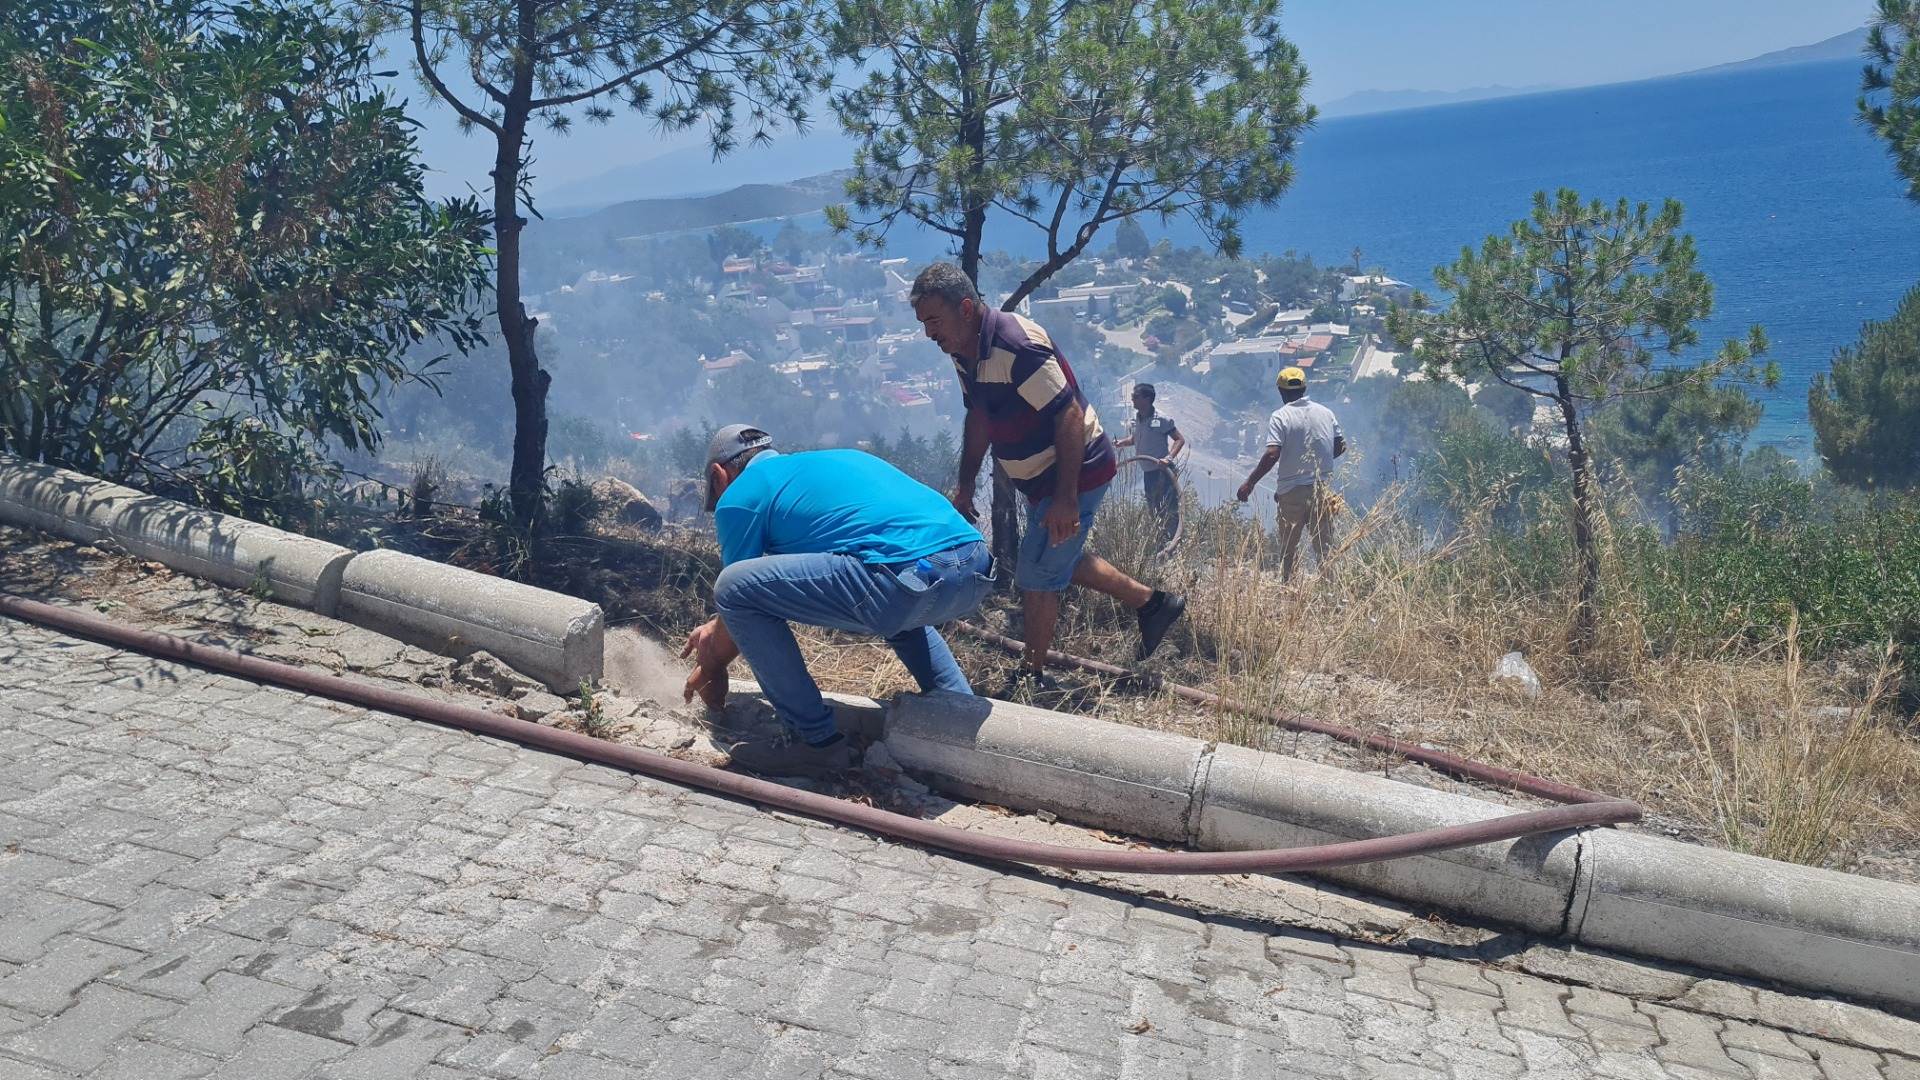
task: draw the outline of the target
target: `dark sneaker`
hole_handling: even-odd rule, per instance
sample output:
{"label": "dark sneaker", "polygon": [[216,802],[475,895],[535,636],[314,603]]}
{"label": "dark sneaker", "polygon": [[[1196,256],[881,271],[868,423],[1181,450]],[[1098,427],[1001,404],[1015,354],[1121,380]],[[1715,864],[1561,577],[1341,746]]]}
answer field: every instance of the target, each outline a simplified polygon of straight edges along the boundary
{"label": "dark sneaker", "polygon": [[1138,613],[1141,639],[1137,659],[1143,661],[1150,657],[1158,648],[1170,626],[1184,614],[1186,601],[1183,596],[1156,590],[1151,600]]}
{"label": "dark sneaker", "polygon": [[732,766],[766,776],[797,776],[821,779],[829,778],[852,768],[854,763],[854,750],[844,735],[836,735],[833,741],[823,746],[813,746],[799,739],[745,742],[730,748],[729,755]]}
{"label": "dark sneaker", "polygon": [[1029,704],[1039,697],[1060,694],[1060,687],[1052,677],[1043,672],[1037,672],[1020,665],[1012,671],[1002,689],[995,697],[1014,703]]}

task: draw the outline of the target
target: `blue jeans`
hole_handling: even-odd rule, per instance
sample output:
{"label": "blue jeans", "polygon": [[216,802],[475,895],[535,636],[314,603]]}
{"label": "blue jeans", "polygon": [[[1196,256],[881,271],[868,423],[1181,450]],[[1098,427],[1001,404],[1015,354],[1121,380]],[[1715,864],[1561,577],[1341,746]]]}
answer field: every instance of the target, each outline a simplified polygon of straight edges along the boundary
{"label": "blue jeans", "polygon": [[947,645],[932,626],[973,612],[992,589],[992,559],[985,541],[973,541],[907,563],[872,566],[851,555],[819,554],[768,555],[726,566],[715,583],[715,603],[733,639],[781,721],[808,742],[820,742],[835,734],[834,717],[804,663],[789,622],[878,635],[885,639],[924,692],[937,689],[969,695],[972,691]]}
{"label": "blue jeans", "polygon": [[1079,494],[1078,501],[1080,528],[1058,545],[1052,544],[1044,519],[1054,497],[1050,495],[1028,506],[1025,534],[1022,539],[1014,585],[1023,591],[1040,592],[1061,592],[1069,586],[1097,511],[1110,485],[1102,486]]}

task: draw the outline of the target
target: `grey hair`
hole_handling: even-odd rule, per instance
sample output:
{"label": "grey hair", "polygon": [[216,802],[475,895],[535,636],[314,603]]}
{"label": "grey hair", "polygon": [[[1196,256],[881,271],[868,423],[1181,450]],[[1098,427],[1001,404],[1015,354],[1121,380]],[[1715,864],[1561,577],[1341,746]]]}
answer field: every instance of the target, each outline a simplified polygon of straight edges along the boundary
{"label": "grey hair", "polygon": [[970,300],[979,303],[979,294],[974,284],[956,264],[942,262],[930,265],[920,272],[913,283],[908,297],[910,305],[917,305],[920,301],[929,297],[937,297],[957,308],[961,301]]}

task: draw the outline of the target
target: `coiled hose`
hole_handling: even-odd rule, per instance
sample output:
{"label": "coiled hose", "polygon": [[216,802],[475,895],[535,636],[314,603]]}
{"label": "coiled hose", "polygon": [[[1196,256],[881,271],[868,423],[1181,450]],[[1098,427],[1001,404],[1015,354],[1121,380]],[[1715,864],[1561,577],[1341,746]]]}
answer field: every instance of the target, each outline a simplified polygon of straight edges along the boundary
{"label": "coiled hose", "polygon": [[1163,560],[1169,557],[1181,541],[1184,528],[1184,507],[1180,496],[1183,489],[1176,469],[1162,464],[1158,459],[1136,454],[1119,460],[1118,466],[1135,465],[1140,466],[1144,486],[1145,476],[1157,471],[1165,473],[1173,487],[1174,524],[1172,532],[1164,544],[1152,557],[1157,560]]}

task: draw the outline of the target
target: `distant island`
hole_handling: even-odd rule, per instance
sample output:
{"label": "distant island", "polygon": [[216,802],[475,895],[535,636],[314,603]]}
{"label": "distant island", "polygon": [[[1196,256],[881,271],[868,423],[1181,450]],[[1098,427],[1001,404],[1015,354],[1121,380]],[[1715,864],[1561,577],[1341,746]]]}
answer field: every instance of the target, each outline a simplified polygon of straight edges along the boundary
{"label": "distant island", "polygon": [[1551,91],[1560,87],[1542,84],[1524,87],[1490,86],[1451,91],[1385,90],[1363,90],[1318,107],[1320,116],[1324,119],[1460,103]]}
{"label": "distant island", "polygon": [[1700,74],[1733,70],[1785,66],[1804,63],[1822,62],[1845,59],[1860,60],[1867,35],[1867,28],[1863,26],[1816,43],[1775,51],[1745,60],[1697,70],[1685,74]]}
{"label": "distant island", "polygon": [[[1326,119],[1454,104],[1547,92],[1565,88],[1544,84],[1523,87],[1489,86],[1450,91],[1386,90],[1370,89],[1357,92],[1319,106],[1320,117]],[[1671,78],[1702,74],[1859,58],[1868,30],[1863,26],[1815,43],[1774,51],[1744,60],[1658,77]]]}

